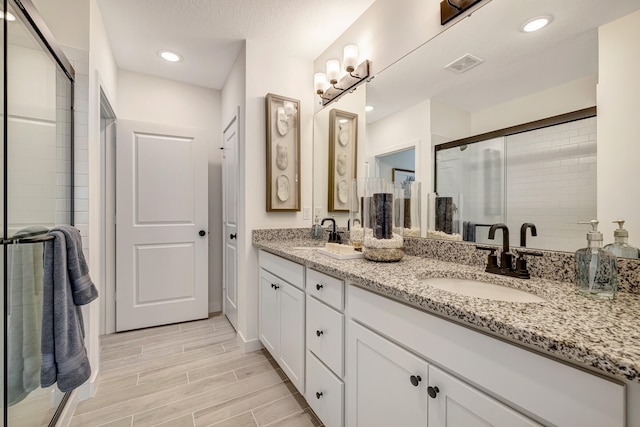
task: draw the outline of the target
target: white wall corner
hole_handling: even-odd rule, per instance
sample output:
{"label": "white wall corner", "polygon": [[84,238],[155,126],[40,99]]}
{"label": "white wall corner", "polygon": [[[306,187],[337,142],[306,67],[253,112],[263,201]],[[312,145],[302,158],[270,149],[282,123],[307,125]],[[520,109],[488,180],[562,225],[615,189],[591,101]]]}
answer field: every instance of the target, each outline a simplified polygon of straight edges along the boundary
{"label": "white wall corner", "polygon": [[254,352],[264,348],[264,347],[258,338],[248,340],[244,338],[243,334],[239,331],[238,331],[236,340],[238,344],[241,349],[243,354]]}

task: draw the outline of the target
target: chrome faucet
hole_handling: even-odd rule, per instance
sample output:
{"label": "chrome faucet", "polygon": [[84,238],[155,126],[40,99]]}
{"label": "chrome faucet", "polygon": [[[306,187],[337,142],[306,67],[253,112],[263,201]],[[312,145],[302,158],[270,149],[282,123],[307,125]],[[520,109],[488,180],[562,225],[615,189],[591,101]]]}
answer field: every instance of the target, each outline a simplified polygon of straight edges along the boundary
{"label": "chrome faucet", "polygon": [[333,230],[329,231],[329,235],[328,242],[331,243],[341,243],[341,237],[337,230],[336,222],[334,218],[326,218],[322,219],[321,223],[322,227],[326,221],[331,221],[332,223],[332,229]]}
{"label": "chrome faucet", "polygon": [[496,230],[502,230],[503,240],[503,247],[501,257],[501,263],[497,267],[496,271],[492,271],[498,274],[511,275],[514,271],[513,265],[513,261],[514,255],[510,252],[509,239],[509,231],[507,225],[503,223],[498,223],[492,225],[489,231],[488,238],[492,240],[495,239],[495,234]]}

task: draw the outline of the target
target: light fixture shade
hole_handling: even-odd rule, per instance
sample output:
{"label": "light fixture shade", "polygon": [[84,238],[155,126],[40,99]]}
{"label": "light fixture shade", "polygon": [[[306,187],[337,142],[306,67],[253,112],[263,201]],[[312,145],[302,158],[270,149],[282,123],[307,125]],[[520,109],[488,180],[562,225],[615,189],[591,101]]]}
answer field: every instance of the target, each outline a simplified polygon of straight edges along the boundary
{"label": "light fixture shade", "polygon": [[344,66],[346,71],[350,73],[354,71],[358,64],[358,47],[355,45],[348,45],[344,47],[343,54],[343,60]]}
{"label": "light fixture shade", "polygon": [[327,86],[327,76],[323,73],[315,73],[314,76],[314,86],[316,93],[320,95],[323,94]]}
{"label": "light fixture shade", "polygon": [[340,74],[340,65],[339,60],[335,59],[327,60],[326,66],[326,70],[327,78],[330,84],[335,85],[338,81]]}

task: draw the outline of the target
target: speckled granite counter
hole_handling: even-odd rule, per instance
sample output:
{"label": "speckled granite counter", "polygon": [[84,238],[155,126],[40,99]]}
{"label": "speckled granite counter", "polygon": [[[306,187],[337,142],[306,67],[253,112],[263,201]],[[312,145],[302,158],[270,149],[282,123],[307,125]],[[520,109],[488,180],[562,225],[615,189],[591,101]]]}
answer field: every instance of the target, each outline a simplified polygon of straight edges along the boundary
{"label": "speckled granite counter", "polygon": [[[398,263],[377,263],[364,260],[336,260],[314,250],[299,248],[315,244],[310,239],[270,240],[253,239],[255,247],[334,276],[342,278],[356,285],[421,309],[540,351],[581,366],[594,368],[620,378],[640,383],[640,295],[621,292],[615,301],[596,301],[579,295],[572,283],[539,279],[521,280],[485,273],[482,268],[407,255]],[[420,283],[420,279],[428,277],[452,277],[473,279],[511,286],[533,293],[546,299],[544,303],[515,303],[468,297],[436,289]]]}

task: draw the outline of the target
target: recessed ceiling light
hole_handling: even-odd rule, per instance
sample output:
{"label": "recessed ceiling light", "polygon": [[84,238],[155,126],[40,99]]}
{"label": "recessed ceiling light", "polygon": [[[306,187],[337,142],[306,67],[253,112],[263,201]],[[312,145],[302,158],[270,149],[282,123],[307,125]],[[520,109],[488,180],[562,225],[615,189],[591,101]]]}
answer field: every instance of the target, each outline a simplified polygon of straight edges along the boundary
{"label": "recessed ceiling light", "polygon": [[172,62],[176,62],[181,61],[182,57],[178,54],[167,50],[164,50],[159,52],[160,56],[167,61]]}
{"label": "recessed ceiling light", "polygon": [[[16,20],[15,16],[13,15],[9,12],[7,12],[6,15],[6,20],[10,22]],[[0,19],[4,19],[4,17],[5,17],[3,12],[0,12]]]}
{"label": "recessed ceiling light", "polygon": [[551,16],[546,15],[544,16],[539,16],[531,19],[522,25],[521,30],[525,32],[534,32],[539,30],[543,28],[549,24],[552,20]]}
{"label": "recessed ceiling light", "polygon": [[368,105],[366,106],[365,107],[365,112],[370,112],[374,110],[375,108],[372,106]]}

